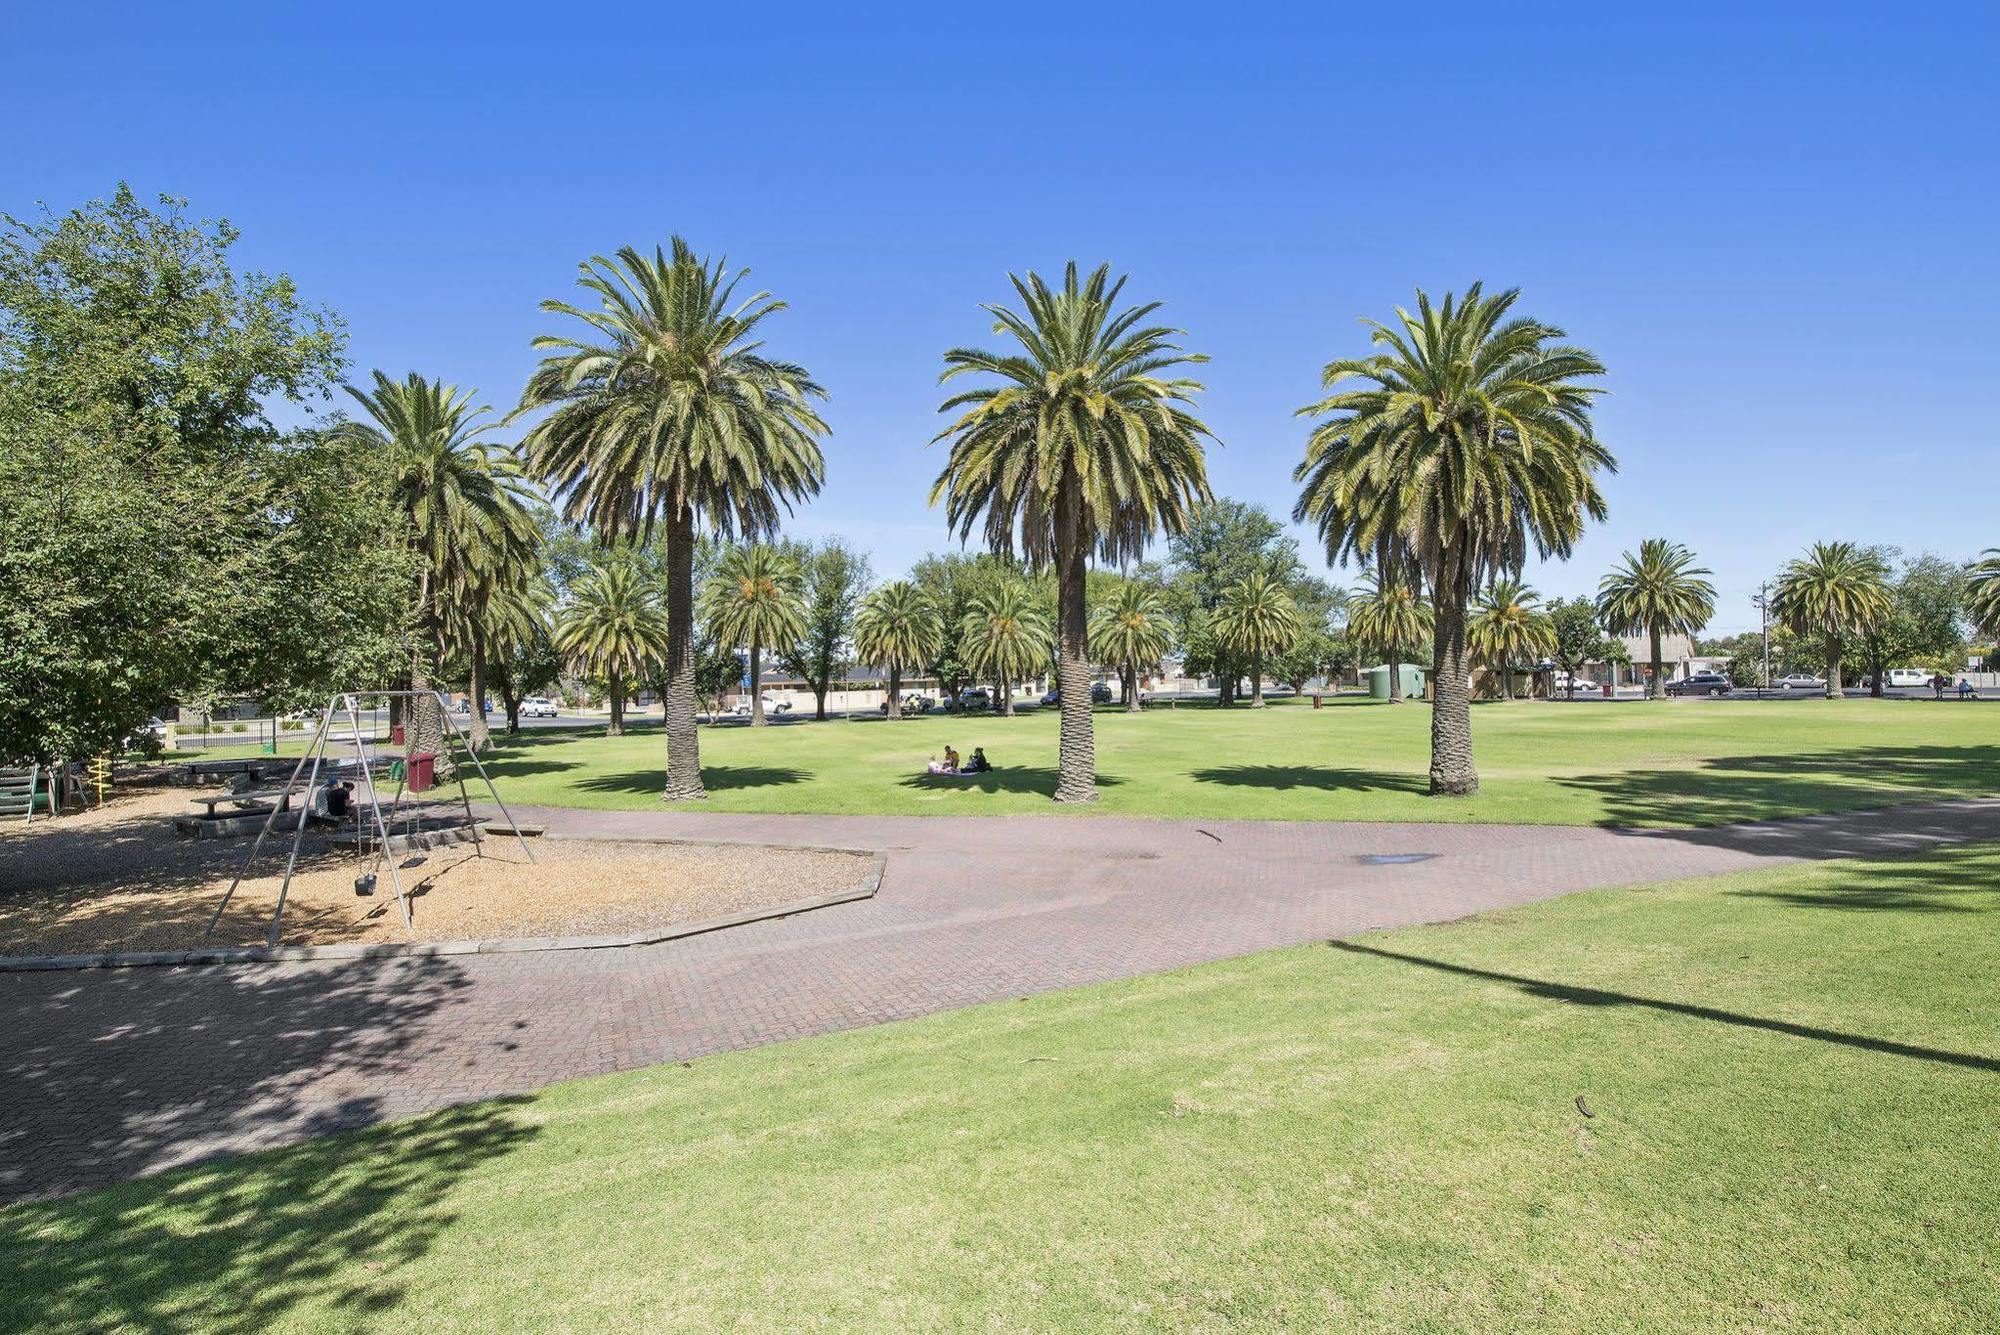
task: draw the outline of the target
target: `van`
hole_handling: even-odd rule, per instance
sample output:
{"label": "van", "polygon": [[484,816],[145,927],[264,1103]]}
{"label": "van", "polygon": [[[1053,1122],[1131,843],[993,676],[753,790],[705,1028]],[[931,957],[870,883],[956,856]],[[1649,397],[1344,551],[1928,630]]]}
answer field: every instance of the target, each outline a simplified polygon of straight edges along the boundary
{"label": "van", "polygon": [[1889,669],[1887,673],[1887,685],[1891,687],[1906,688],[1926,688],[1931,682],[1932,673],[1926,670],[1912,667]]}

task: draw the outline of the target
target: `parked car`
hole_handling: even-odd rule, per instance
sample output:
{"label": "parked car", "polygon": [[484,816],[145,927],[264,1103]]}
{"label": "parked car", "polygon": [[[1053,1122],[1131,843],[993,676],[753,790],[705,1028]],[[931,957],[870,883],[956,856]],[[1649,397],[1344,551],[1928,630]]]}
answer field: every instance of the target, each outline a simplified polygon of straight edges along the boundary
{"label": "parked car", "polygon": [[975,687],[961,691],[955,700],[955,708],[962,711],[982,710],[992,707],[991,693],[985,687]]}
{"label": "parked car", "polygon": [[[1929,670],[1917,668],[1892,668],[1886,672],[1886,686],[1894,688],[1926,688],[1931,686],[1933,675]],[[1873,673],[1862,679],[1862,686],[1873,686]]]}
{"label": "parked car", "polygon": [[558,714],[558,705],[548,697],[526,697],[521,703],[520,712],[523,717],[537,717],[556,718]]}
{"label": "parked car", "polygon": [[1824,690],[1827,684],[1824,679],[1809,673],[1793,673],[1777,678],[1772,684],[1774,688],[1782,690]]}
{"label": "parked car", "polygon": [[1092,685],[1090,696],[1093,704],[1106,704],[1111,702],[1113,698],[1113,692],[1107,683],[1097,682]]}
{"label": "parked car", "polygon": [[[792,707],[790,701],[780,701],[767,694],[761,697],[765,713],[774,716],[789,713]],[[729,712],[740,717],[747,717],[752,713],[751,702],[746,698],[738,700],[731,708]]]}
{"label": "parked car", "polygon": [[[1571,674],[1565,671],[1557,670],[1551,674],[1551,694],[1561,696],[1569,695],[1572,689]],[[1574,682],[1574,689],[1577,694],[1597,690],[1597,684],[1589,677],[1577,676]]]}
{"label": "parked car", "polygon": [[1715,697],[1728,696],[1733,686],[1727,675],[1717,672],[1696,672],[1683,679],[1669,682],[1666,686],[1666,693],[1671,696],[1701,695]]}
{"label": "parked car", "polygon": [[[909,717],[923,714],[931,708],[933,702],[928,696],[917,694],[906,694],[900,697],[899,711],[902,716]],[[877,710],[886,717],[888,710],[888,701],[885,699]]]}

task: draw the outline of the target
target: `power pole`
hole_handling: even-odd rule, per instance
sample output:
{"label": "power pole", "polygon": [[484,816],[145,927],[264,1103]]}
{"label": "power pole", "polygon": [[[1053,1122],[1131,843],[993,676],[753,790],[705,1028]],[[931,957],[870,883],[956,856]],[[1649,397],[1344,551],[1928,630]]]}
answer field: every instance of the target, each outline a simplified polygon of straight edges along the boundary
{"label": "power pole", "polygon": [[1756,600],[1760,613],[1763,659],[1763,687],[1768,688],[1770,684],[1770,644],[1768,614],[1767,582],[1761,582]]}

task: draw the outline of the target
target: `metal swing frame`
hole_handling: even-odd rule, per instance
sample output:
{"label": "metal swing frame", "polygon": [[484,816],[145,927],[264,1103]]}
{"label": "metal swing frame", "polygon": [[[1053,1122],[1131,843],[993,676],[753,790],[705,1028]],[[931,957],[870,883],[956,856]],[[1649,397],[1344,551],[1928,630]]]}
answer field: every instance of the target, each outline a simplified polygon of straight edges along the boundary
{"label": "metal swing frame", "polygon": [[[443,758],[450,758],[453,740],[470,761],[530,864],[537,861],[497,791],[480,758],[459,729],[442,691],[369,690],[340,693],[328,699],[312,749],[296,764],[239,869],[202,933],[211,936],[292,794],[302,772],[306,774],[301,805],[266,943],[267,947],[277,946],[283,914],[328,744],[336,726],[336,713],[344,713],[362,779],[376,839],[371,875],[387,860],[398,906],[406,928],[413,926],[408,900],[390,844],[389,824],[401,806],[405,784],[400,780],[386,818],[374,779],[374,760],[359,720],[361,701],[431,701],[437,705],[444,727]],[[472,833],[476,856],[484,857],[480,823],[472,814],[463,765],[452,760],[462,807]],[[360,809],[356,804],[357,854],[363,844]]]}

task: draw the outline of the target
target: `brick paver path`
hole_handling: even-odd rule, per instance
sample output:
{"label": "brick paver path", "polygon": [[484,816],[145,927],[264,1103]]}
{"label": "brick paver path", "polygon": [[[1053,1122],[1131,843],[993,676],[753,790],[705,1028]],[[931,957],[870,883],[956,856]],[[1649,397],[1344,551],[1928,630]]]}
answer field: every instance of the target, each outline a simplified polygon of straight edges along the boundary
{"label": "brick paver path", "polygon": [[[646,949],[317,964],[0,974],[0,1199],[71,1191],[182,1163],[577,1077],[675,1060],[1396,925],[1440,920],[1588,888],[1731,871],[1801,859],[1918,849],[1941,841],[2000,837],[2000,800],[1691,831],[1635,832],[1563,827],[1162,821],[1118,818],[827,818],[526,810],[517,814],[562,833],[839,845],[887,850],[888,870],[877,898]],[[1431,854],[1423,861],[1372,865],[1369,854]]]}

